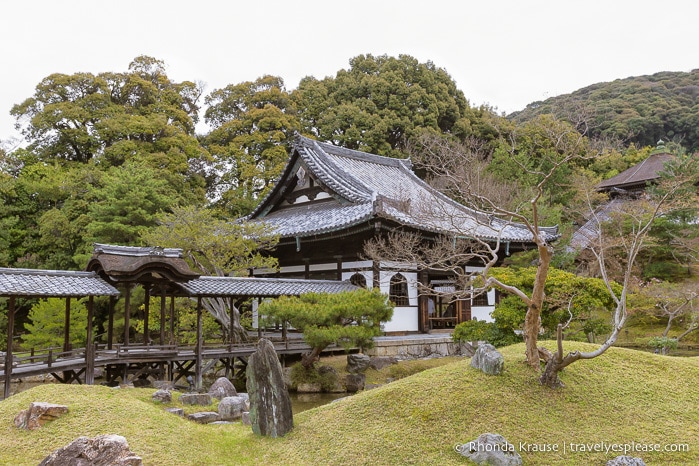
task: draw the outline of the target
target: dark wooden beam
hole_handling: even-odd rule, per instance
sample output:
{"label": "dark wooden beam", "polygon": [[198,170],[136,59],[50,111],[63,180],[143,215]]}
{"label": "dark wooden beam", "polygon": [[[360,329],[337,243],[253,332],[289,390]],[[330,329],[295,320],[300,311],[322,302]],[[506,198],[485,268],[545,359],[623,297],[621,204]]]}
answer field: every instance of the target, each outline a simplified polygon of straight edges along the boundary
{"label": "dark wooden beam", "polygon": [[5,355],[5,366],[4,371],[5,375],[4,384],[4,399],[7,399],[10,395],[10,385],[11,379],[13,358],[12,349],[14,324],[15,308],[15,296],[10,296],[9,301],[7,323],[7,349]]}
{"label": "dark wooden beam", "polygon": [[149,321],[150,299],[150,288],[149,284],[144,286],[145,290],[144,317],[144,344],[147,345],[150,343],[149,326]]}
{"label": "dark wooden beam", "polygon": [[197,390],[202,389],[202,354],[203,350],[202,319],[202,299],[200,296],[197,300],[197,330],[196,353],[196,360],[195,377],[196,375],[195,386]]}
{"label": "dark wooden beam", "polygon": [[93,332],[94,302],[94,297],[89,295],[87,309],[87,339],[85,351],[86,360],[85,381],[86,386],[94,384],[95,351]]}
{"label": "dark wooden beam", "polygon": [[129,338],[130,316],[130,308],[131,288],[131,284],[126,284],[124,300],[124,345],[128,347],[129,345]]}
{"label": "dark wooden beam", "polygon": [[70,340],[70,318],[71,302],[71,298],[67,296],[65,303],[64,331],[64,338],[63,351],[65,352],[70,351],[71,347]]}

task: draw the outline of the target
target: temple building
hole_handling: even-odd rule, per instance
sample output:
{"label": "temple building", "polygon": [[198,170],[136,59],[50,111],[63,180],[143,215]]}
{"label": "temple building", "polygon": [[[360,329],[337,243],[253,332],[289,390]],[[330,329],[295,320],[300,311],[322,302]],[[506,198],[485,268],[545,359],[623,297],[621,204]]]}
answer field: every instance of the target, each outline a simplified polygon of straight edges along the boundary
{"label": "temple building", "polygon": [[[523,225],[503,221],[465,207],[442,194],[415,175],[410,160],[384,157],[347,149],[297,135],[287,164],[277,183],[247,219],[267,223],[281,238],[273,254],[279,259],[280,271],[254,270],[253,275],[295,278],[344,280],[363,287],[378,287],[387,294],[396,306],[392,320],[383,327],[386,333],[425,332],[433,328],[448,328],[469,319],[489,320],[496,301],[495,291],[468,299],[449,298],[449,290],[455,289],[453,278],[441,271],[421,270],[414,264],[366,260],[364,253],[365,242],[398,230],[416,233],[427,239],[443,235],[461,237],[465,234],[494,244],[500,241],[500,261],[508,254],[535,247],[531,232]],[[558,236],[556,227],[540,229],[547,240],[554,241]],[[479,264],[462,264],[466,268],[478,268]],[[432,289],[434,294],[418,291]]]}

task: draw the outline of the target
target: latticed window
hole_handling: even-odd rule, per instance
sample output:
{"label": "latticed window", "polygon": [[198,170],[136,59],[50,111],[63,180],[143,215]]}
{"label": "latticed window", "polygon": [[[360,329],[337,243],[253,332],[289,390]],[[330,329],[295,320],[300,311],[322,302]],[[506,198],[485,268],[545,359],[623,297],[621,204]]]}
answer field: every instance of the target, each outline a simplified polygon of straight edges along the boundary
{"label": "latticed window", "polygon": [[409,306],[408,288],[407,281],[403,275],[398,273],[391,277],[390,283],[389,294],[389,299],[393,302],[395,306]]}
{"label": "latticed window", "polygon": [[472,300],[472,306],[487,306],[489,305],[488,298],[488,293],[486,292],[473,297]]}
{"label": "latticed window", "polygon": [[363,274],[358,273],[354,273],[350,278],[350,283],[358,287],[362,288],[366,288],[367,286],[366,279]]}

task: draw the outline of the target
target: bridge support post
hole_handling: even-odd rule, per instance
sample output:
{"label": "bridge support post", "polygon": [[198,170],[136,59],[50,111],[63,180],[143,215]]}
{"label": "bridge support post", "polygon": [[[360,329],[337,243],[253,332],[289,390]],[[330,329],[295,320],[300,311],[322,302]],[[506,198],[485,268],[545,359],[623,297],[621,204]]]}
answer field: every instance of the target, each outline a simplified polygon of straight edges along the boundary
{"label": "bridge support post", "polygon": [[202,298],[198,296],[197,303],[197,330],[196,353],[195,376],[196,376],[195,383],[195,388],[199,391],[202,387],[202,359],[203,345],[202,338],[203,340],[202,331]]}
{"label": "bridge support post", "polygon": [[86,363],[85,378],[85,384],[90,385],[94,384],[94,374],[95,352],[95,346],[93,340],[93,326],[94,304],[94,297],[89,295],[87,310],[87,340],[85,350]]}
{"label": "bridge support post", "polygon": [[70,351],[71,347],[70,338],[70,321],[71,301],[71,297],[66,297],[65,304],[64,330],[64,338],[63,351],[65,352]]}
{"label": "bridge support post", "polygon": [[4,372],[5,376],[4,383],[4,399],[7,399],[10,395],[10,387],[12,368],[13,357],[12,352],[15,306],[15,296],[9,296],[8,316],[7,321],[8,321],[7,334],[7,350],[5,354],[5,363]]}

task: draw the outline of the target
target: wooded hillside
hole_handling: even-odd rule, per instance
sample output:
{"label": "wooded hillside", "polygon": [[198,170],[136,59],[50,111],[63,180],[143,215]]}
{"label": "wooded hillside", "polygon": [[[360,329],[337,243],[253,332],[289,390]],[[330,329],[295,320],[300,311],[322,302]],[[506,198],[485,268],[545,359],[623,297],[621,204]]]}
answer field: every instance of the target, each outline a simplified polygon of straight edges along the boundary
{"label": "wooded hillside", "polygon": [[633,143],[638,147],[655,145],[659,139],[677,142],[692,152],[699,149],[699,68],[689,72],[661,72],[647,76],[630,77],[609,82],[593,84],[569,94],[562,95],[529,104],[524,110],[512,114],[507,117],[517,122],[528,121],[538,115],[551,113],[564,118],[571,113],[579,114],[581,110],[592,116],[593,124],[590,133],[590,137],[610,137],[622,139],[626,144]]}

